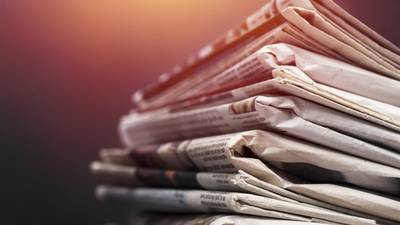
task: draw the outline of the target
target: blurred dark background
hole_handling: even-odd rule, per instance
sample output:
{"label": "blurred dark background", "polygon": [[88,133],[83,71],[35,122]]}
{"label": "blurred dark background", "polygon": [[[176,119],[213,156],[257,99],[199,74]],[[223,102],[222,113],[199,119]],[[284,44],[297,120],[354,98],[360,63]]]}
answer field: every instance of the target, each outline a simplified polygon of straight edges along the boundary
{"label": "blurred dark background", "polygon": [[[118,118],[127,113],[132,106],[130,99],[133,92],[155,80],[161,74],[219,36],[265,4],[267,0],[141,0],[115,0],[73,0],[63,1],[41,0],[30,1],[14,0],[1,0],[0,5],[0,137],[1,144],[0,167],[2,176],[0,194],[0,222],[8,224],[103,224],[110,221],[124,223],[130,215],[129,211],[105,206],[93,197],[93,191],[97,182],[89,175],[88,168],[90,161],[97,159],[97,151],[102,147],[120,147],[117,131]],[[336,0],[338,5],[400,47],[400,0]]]}

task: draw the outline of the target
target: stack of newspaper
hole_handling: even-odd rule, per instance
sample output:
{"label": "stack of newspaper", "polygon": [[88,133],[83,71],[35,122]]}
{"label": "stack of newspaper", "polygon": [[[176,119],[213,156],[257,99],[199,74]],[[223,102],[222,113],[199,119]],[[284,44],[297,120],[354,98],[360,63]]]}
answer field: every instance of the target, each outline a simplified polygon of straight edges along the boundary
{"label": "stack of newspaper", "polygon": [[100,160],[91,164],[91,171],[105,183],[96,189],[97,197],[106,202],[152,212],[134,216],[131,224],[302,224],[306,223],[353,224],[400,224],[400,49],[395,46],[344,11],[330,0],[274,0],[250,16],[245,21],[168,72],[160,76],[157,82],[133,94],[135,109],[121,119],[118,130],[125,149],[101,149]]}

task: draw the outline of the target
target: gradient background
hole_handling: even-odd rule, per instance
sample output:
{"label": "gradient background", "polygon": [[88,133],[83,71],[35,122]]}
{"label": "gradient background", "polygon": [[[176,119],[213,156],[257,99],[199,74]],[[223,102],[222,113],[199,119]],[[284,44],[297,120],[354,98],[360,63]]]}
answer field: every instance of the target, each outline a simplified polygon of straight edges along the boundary
{"label": "gradient background", "polygon": [[[0,221],[5,224],[103,224],[110,221],[122,223],[128,219],[129,211],[105,206],[94,199],[93,192],[96,182],[87,171],[89,162],[97,158],[97,151],[103,147],[120,147],[116,129],[120,115],[126,114],[131,107],[130,98],[133,92],[154,80],[161,74],[219,36],[265,4],[267,0],[116,0],[67,0],[63,1],[43,0],[28,1],[14,0],[1,0],[0,5],[0,136],[1,143],[0,164],[1,173],[0,206]],[[336,0],[339,5],[395,44],[400,47],[400,0]]]}

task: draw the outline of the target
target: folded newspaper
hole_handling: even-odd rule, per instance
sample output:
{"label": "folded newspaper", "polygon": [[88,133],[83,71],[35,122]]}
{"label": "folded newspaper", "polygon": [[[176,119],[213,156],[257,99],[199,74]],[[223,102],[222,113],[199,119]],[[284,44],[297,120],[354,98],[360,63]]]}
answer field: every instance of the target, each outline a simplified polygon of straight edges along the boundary
{"label": "folded newspaper", "polygon": [[[173,99],[168,99],[165,95],[163,101],[181,101],[195,95],[203,96],[205,91],[225,85],[238,80],[243,80],[258,74],[267,72],[285,65],[289,66],[294,65],[304,73],[294,71],[297,79],[303,80],[304,83],[310,83],[316,85],[322,84],[351,93],[352,93],[380,102],[396,106],[400,106],[399,95],[400,81],[394,80],[361,68],[330,58],[287,44],[275,44],[265,46],[250,56],[242,60],[233,66],[212,78],[199,83],[189,89],[180,88],[174,91]],[[264,77],[264,79],[273,79],[273,77]],[[347,98],[347,96],[342,97]]]}
{"label": "folded newspaper", "polygon": [[400,169],[400,133],[357,118],[330,108],[293,96],[257,96],[240,102],[181,112],[159,114],[155,116],[148,114],[132,114],[123,118],[120,124],[120,135],[124,144],[128,146],[132,146],[181,140],[205,136],[216,135],[254,129],[272,130],[277,132],[281,132],[311,142],[377,162],[395,167]]}
{"label": "folded newspaper", "polygon": [[[315,145],[290,138],[274,133],[263,131],[249,131],[240,133],[188,140],[181,142],[122,150],[101,150],[101,160],[112,163],[129,162],[137,166],[181,170],[196,170],[214,172],[226,172],[233,173],[241,170],[263,181],[284,189],[290,190],[300,194],[336,205],[374,215],[383,208],[383,213],[390,213],[380,217],[394,216],[399,220],[399,213],[393,213],[393,208],[398,210],[397,201],[394,197],[393,205],[388,207],[371,207],[362,199],[366,196],[355,190],[348,196],[342,194],[352,192],[334,184],[350,184],[395,196],[400,196],[400,186],[398,181],[400,176],[400,170],[340,153]],[[289,177],[288,173],[304,179],[300,181]],[[376,201],[377,199],[371,197],[370,199]],[[307,180],[312,183],[303,181]]]}
{"label": "folded newspaper", "polygon": [[214,214],[182,214],[142,213],[131,217],[128,223],[130,225],[194,225],[192,224],[201,225],[313,225],[324,224],[326,223],[308,222],[292,220],[284,220],[269,218],[255,216],[243,215]]}
{"label": "folded newspaper", "polygon": [[[320,207],[352,215],[375,220],[380,223],[389,224],[397,224],[390,220],[400,221],[400,217],[395,215],[400,215],[400,202],[394,200],[386,197],[357,189],[335,185],[325,185],[325,190],[331,189],[330,196],[322,194],[315,196],[308,197],[288,190],[296,186],[308,186],[307,182],[302,181],[299,183],[299,179],[292,179],[299,184],[291,183],[289,180],[286,180],[287,185],[285,189],[260,180],[240,170],[238,173],[220,173],[198,172],[189,172],[144,168],[120,165],[101,162],[93,162],[91,165],[91,172],[104,181],[108,183],[119,185],[142,186],[172,188],[197,189],[204,189],[211,190],[245,192],[267,197],[274,199],[307,206]],[[335,205],[330,203],[331,199],[343,199],[342,206]],[[322,188],[315,188],[315,191],[320,191]],[[285,174],[285,179],[292,176]]]}
{"label": "folded newspaper", "polygon": [[399,49],[351,16],[330,0],[276,0],[269,3],[264,7],[246,19],[246,21],[230,31],[224,36],[202,49],[195,55],[189,58],[185,64],[177,65],[173,70],[162,75],[157,82],[135,93],[134,100],[140,108],[146,108],[163,99],[170,98],[174,95],[185,92],[227,69],[253,53],[264,45],[278,43],[289,43],[305,49],[314,51],[326,56],[348,62],[396,79],[400,78],[399,64],[400,62]]}
{"label": "folded newspaper", "polygon": [[[165,108],[176,111],[187,110],[196,107],[202,107],[235,101],[261,94],[268,94],[285,93],[301,97],[338,110],[396,130],[400,132],[400,92],[396,91],[400,89],[400,81],[394,80],[366,70],[292,46],[285,44],[277,44],[264,47],[249,57],[215,77],[187,90],[180,88],[176,89],[177,96],[173,96],[173,101],[166,99],[161,99],[165,110],[159,110],[161,114],[167,112]],[[253,78],[254,82],[249,85],[236,87],[231,82],[245,81]],[[259,79],[254,79],[254,75],[258,75]],[[297,66],[282,66],[293,64]],[[221,92],[217,91],[219,86]]]}
{"label": "folded newspaper", "polygon": [[[268,170],[261,160],[273,166],[313,181],[322,182],[331,182],[348,183],[394,195],[400,195],[400,186],[398,182],[400,175],[400,169],[376,163],[306,142],[277,133],[257,130],[195,139],[185,141],[131,149],[129,156],[142,166],[164,168],[168,169],[167,165],[171,165],[173,169],[199,169],[204,171],[223,172],[236,172],[239,168],[263,180],[269,181]],[[357,149],[361,152],[365,149]]]}
{"label": "folded newspaper", "polygon": [[228,213],[235,213],[261,216],[273,218],[293,220],[309,222],[313,221],[320,222],[332,222],[342,224],[378,224],[374,220],[348,215],[330,210],[287,202],[261,196],[245,193],[231,192],[192,190],[163,189],[145,188],[131,188],[107,186],[103,185],[96,188],[96,194],[99,199],[109,203],[127,206],[137,208],[141,210],[147,210],[169,212],[202,212],[207,213],[211,212]]}

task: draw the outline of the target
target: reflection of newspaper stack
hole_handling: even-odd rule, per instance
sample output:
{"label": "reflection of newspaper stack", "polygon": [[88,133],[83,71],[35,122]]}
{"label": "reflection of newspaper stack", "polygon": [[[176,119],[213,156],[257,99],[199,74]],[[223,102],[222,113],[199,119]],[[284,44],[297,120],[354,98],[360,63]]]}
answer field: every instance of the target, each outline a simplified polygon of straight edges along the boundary
{"label": "reflection of newspaper stack", "polygon": [[[91,171],[109,185],[98,186],[96,193],[100,199],[121,205],[132,206],[137,209],[181,213],[203,212],[244,214],[274,219],[285,219],[287,223],[298,224],[294,221],[345,224],[400,224],[400,75],[400,50],[345,12],[329,0],[276,0],[269,3],[259,11],[247,18],[246,22],[228,32],[224,37],[207,46],[187,61],[160,77],[160,81],[135,93],[134,100],[137,106],[130,114],[122,118],[119,127],[121,139],[127,149],[107,149],[100,152],[102,162],[93,162]],[[221,216],[210,217],[207,223],[236,224],[256,224],[258,218]],[[145,216],[143,221],[157,221],[157,217]],[[190,217],[179,220],[189,223],[197,218]]]}

